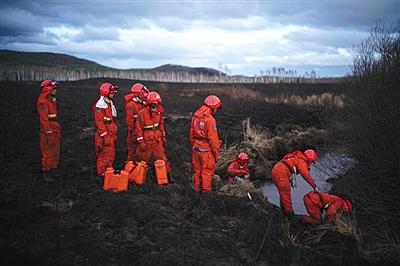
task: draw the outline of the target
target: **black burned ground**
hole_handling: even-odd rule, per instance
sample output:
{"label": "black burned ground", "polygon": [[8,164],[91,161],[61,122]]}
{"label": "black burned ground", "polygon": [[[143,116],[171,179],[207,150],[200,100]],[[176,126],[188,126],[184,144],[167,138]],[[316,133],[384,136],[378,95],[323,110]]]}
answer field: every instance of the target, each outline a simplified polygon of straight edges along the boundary
{"label": "black burned ground", "polygon": [[[220,136],[227,146],[242,141],[242,121],[250,116],[252,123],[272,132],[289,125],[324,128],[326,123],[327,105],[298,104],[291,95],[308,96],[326,93],[341,94],[336,85],[280,85],[232,85],[145,83],[147,87],[160,93],[166,109],[167,153],[173,169],[172,174],[177,183],[166,186],[157,186],[151,170],[145,185],[140,187],[131,184],[128,192],[117,194],[103,191],[101,185],[94,177],[95,160],[93,146],[93,124],[91,108],[98,94],[98,87],[104,80],[97,79],[75,82],[64,82],[58,92],[58,106],[63,138],[62,142],[61,177],[55,184],[45,184],[40,178],[39,126],[36,110],[39,82],[13,83],[0,82],[3,98],[0,107],[1,169],[1,231],[0,246],[3,254],[2,259],[6,264],[49,265],[125,265],[160,264],[164,265],[215,264],[262,264],[275,265],[300,264],[356,264],[359,259],[353,240],[328,232],[316,247],[306,241],[314,236],[300,225],[287,223],[276,208],[267,203],[261,194],[254,194],[252,200],[212,193],[207,197],[195,198],[191,182],[191,152],[188,137],[190,117],[207,94],[215,94],[221,97],[223,108],[216,115]],[[125,138],[126,132],[123,108],[123,96],[134,82],[127,80],[111,80],[121,88],[116,97],[119,131],[117,146],[116,167],[120,169],[126,158]],[[293,101],[265,101],[266,97],[273,98],[283,96]],[[299,143],[291,148],[304,148],[305,143]]]}

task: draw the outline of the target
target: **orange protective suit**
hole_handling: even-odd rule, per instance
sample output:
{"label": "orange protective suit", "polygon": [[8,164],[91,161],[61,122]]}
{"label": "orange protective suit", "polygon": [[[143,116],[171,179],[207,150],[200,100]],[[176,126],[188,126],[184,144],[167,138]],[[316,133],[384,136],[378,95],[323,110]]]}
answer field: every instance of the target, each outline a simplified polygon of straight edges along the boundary
{"label": "orange protective suit", "polygon": [[190,132],[190,139],[193,150],[192,151],[192,162],[194,174],[194,188],[195,192],[212,192],[212,181],[216,166],[216,160],[220,152],[220,143],[216,125],[216,120],[213,116],[213,110],[209,107],[203,104],[195,113],[192,118]]}
{"label": "orange protective suit", "polygon": [[107,167],[112,167],[114,162],[115,156],[115,145],[117,138],[117,134],[118,128],[115,122],[116,113],[112,100],[107,98],[108,97],[101,96],[98,100],[93,106],[93,112],[94,120],[97,131],[95,137],[96,166],[97,174],[100,176],[104,175],[104,173]]}
{"label": "orange protective suit", "polygon": [[[314,190],[317,187],[309,172],[309,168],[311,163],[303,152],[298,150],[284,156],[282,160],[277,163],[273,168],[271,173],[273,181],[279,191],[281,207],[282,207],[285,214],[289,215],[293,214],[292,204],[290,190],[290,178],[292,174],[299,173],[310,185]],[[296,169],[296,173],[294,173],[294,169]]]}
{"label": "orange protective suit", "polygon": [[309,215],[304,215],[303,218],[304,222],[311,224],[322,224],[323,220],[322,214],[325,209],[326,211],[326,219],[330,222],[335,222],[344,213],[351,212],[351,207],[349,208],[345,200],[338,196],[320,192],[309,192],[303,198],[305,206]]}
{"label": "orange protective suit", "polygon": [[[227,170],[228,174],[228,181],[234,181],[235,177],[237,176],[243,178],[247,175],[250,176],[250,172],[248,168],[248,163],[246,162],[244,162],[239,159],[234,159],[230,164]],[[242,165],[241,163],[242,161]]]}
{"label": "orange protective suit", "polygon": [[166,155],[165,149],[166,135],[164,127],[164,109],[162,105],[158,105],[154,108],[152,108],[148,105],[145,105],[138,113],[135,125],[135,129],[137,136],[138,145],[137,154],[139,160],[148,162],[151,157],[153,156],[155,160],[163,160],[166,165],[167,173],[171,172],[171,168]]}
{"label": "orange protective suit", "polygon": [[58,167],[60,156],[61,128],[58,119],[58,115],[56,103],[56,98],[50,95],[50,90],[44,90],[40,95],[37,100],[37,110],[39,115],[40,125],[40,145],[42,157],[41,163],[41,167],[42,171],[49,171]]}
{"label": "orange protective suit", "polygon": [[126,140],[127,146],[127,161],[137,161],[138,159],[136,154],[137,146],[138,146],[137,139],[137,135],[135,129],[135,122],[137,115],[139,111],[142,107],[141,100],[132,93],[130,93],[124,96],[125,102],[125,118],[127,126],[128,131]]}

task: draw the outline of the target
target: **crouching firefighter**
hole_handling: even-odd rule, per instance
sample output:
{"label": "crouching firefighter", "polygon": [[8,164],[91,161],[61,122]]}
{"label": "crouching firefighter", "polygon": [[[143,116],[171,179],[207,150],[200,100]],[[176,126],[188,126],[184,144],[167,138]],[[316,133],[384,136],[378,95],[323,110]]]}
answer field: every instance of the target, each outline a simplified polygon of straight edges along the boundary
{"label": "crouching firefighter", "polygon": [[100,87],[99,91],[100,95],[98,99],[93,106],[93,112],[94,120],[97,131],[96,130],[95,141],[96,164],[97,176],[103,176],[107,167],[112,167],[115,159],[115,145],[117,138],[117,133],[118,129],[114,119],[117,115],[117,112],[113,102],[113,96],[117,93],[118,87],[110,83],[103,83]]}
{"label": "crouching firefighter", "polygon": [[309,192],[303,197],[304,204],[309,215],[304,215],[302,220],[306,223],[311,224],[322,224],[324,220],[334,223],[341,217],[345,214],[349,214],[352,210],[352,203],[348,200],[342,198],[338,196],[320,192]]}
{"label": "crouching firefighter", "polygon": [[125,101],[125,118],[128,130],[127,135],[126,143],[127,147],[127,161],[137,161],[136,151],[137,149],[137,135],[135,129],[135,122],[137,115],[139,111],[144,105],[148,95],[149,91],[143,84],[139,83],[135,83],[131,88],[131,92],[124,97]]}
{"label": "crouching firefighter", "polygon": [[219,155],[220,151],[221,142],[220,142],[217,130],[216,120],[213,115],[221,106],[221,101],[216,95],[210,95],[204,99],[203,105],[194,113],[191,121],[190,136],[190,140],[192,147],[192,163],[194,174],[193,180],[194,182],[194,188],[195,192],[202,192],[204,193],[212,191],[212,183],[214,174],[216,167],[216,161]]}
{"label": "crouching firefighter", "polygon": [[138,146],[137,151],[137,156],[140,161],[148,162],[152,156],[156,160],[160,160],[164,161],[166,171],[168,176],[169,182],[174,182],[170,174],[171,168],[167,158],[165,150],[166,136],[164,125],[164,109],[160,95],[156,92],[152,91],[147,96],[146,104],[138,113],[136,118],[135,129],[137,137]]}
{"label": "crouching firefighter", "polygon": [[236,159],[231,162],[227,170],[228,174],[228,181],[231,182],[236,181],[234,180],[241,182],[245,180],[249,180],[250,176],[250,172],[248,167],[249,161],[249,157],[247,153],[241,152]]}
{"label": "crouching firefighter", "polygon": [[291,186],[295,188],[295,179],[297,174],[300,174],[305,180],[315,191],[317,188],[315,182],[310,174],[310,167],[311,163],[315,163],[318,158],[316,151],[311,149],[309,149],[303,152],[299,150],[286,154],[272,169],[271,173],[273,181],[278,190],[280,198],[280,204],[283,211],[287,216],[291,216],[293,212],[291,196]]}
{"label": "crouching firefighter", "polygon": [[41,89],[40,94],[37,100],[37,110],[39,115],[40,125],[40,136],[41,160],[41,168],[44,182],[53,182],[54,170],[58,169],[60,157],[61,127],[59,122],[56,101],[56,89],[61,87],[59,85],[55,80],[44,80],[41,84]]}

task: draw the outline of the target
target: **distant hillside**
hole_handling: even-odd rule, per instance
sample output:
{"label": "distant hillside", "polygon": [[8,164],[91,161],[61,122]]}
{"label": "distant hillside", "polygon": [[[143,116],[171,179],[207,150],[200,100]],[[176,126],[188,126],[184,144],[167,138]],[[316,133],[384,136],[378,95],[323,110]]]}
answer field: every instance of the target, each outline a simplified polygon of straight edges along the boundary
{"label": "distant hillside", "polygon": [[264,76],[260,77],[230,76],[220,71],[211,68],[197,67],[192,67],[170,64],[163,65],[152,69],[129,69],[125,70],[112,68],[101,65],[95,62],[64,54],[41,52],[21,52],[6,50],[0,50],[0,80],[13,81],[26,81],[30,80],[39,81],[46,79],[53,79],[61,81],[70,81],[94,78],[115,78],[165,82],[208,83],[273,83],[282,82],[295,83],[318,82],[331,82],[336,80],[328,79],[313,79],[298,77],[282,77]]}
{"label": "distant hillside", "polygon": [[217,76],[221,75],[225,75],[226,74],[222,72],[211,68],[197,67],[190,67],[179,65],[170,64],[166,64],[152,69],[153,71],[170,72],[186,72],[194,74],[202,72],[205,75],[213,76],[213,75]]}
{"label": "distant hillside", "polygon": [[25,66],[48,67],[58,67],[71,68],[84,67],[90,69],[102,69],[107,70],[111,68],[100,65],[95,62],[84,59],[77,58],[69,55],[64,54],[41,52],[21,52],[6,50],[0,50],[0,67],[14,67]]}

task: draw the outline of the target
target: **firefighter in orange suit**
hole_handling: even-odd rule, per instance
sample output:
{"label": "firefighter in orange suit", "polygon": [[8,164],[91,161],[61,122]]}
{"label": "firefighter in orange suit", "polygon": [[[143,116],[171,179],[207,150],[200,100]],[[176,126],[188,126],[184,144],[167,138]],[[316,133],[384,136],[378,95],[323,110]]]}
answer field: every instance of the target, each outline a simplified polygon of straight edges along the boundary
{"label": "firefighter in orange suit", "polygon": [[231,162],[227,170],[228,174],[228,181],[232,182],[236,180],[238,181],[249,180],[250,176],[250,172],[248,166],[249,161],[249,157],[247,153],[241,152],[236,159]]}
{"label": "firefighter in orange suit", "polygon": [[221,142],[218,135],[217,129],[216,120],[213,116],[217,109],[221,108],[221,101],[216,95],[210,95],[204,99],[203,105],[194,113],[191,121],[190,134],[190,140],[192,147],[192,162],[194,174],[194,188],[195,192],[212,192],[212,182],[216,166],[216,161],[219,155],[220,151]]}
{"label": "firefighter in orange suit", "polygon": [[315,163],[318,158],[316,151],[311,149],[304,151],[297,150],[291,153],[286,154],[272,169],[271,176],[272,174],[272,179],[278,190],[280,198],[281,207],[286,215],[291,216],[293,213],[290,188],[293,180],[298,173],[302,175],[306,182],[315,190],[317,189],[315,182],[311,176],[309,171],[311,163]]}
{"label": "firefighter in orange suit", "polygon": [[117,93],[118,87],[110,83],[103,83],[100,87],[100,96],[93,106],[93,112],[94,120],[97,131],[96,130],[95,141],[96,164],[97,176],[104,176],[104,173],[107,167],[112,167],[115,159],[115,145],[117,138],[117,133],[118,129],[114,119],[117,115],[117,112],[113,102],[113,96]]}
{"label": "firefighter in orange suit", "polygon": [[[167,158],[165,150],[166,136],[164,125],[164,109],[160,95],[156,92],[153,91],[148,94],[145,106],[139,111],[136,119],[135,128],[138,144],[137,155],[139,160],[148,162],[151,157],[153,156],[155,160],[163,160],[165,163],[167,172],[169,175],[171,168]],[[169,176],[171,182],[171,177]]]}
{"label": "firefighter in orange suit", "polygon": [[124,97],[125,101],[125,117],[128,130],[126,142],[127,142],[127,161],[137,161],[136,151],[137,149],[137,137],[135,129],[135,122],[137,115],[139,111],[144,105],[148,95],[149,91],[143,84],[139,83],[135,83],[131,88],[131,92]]}
{"label": "firefighter in orange suit", "polygon": [[42,157],[41,162],[41,166],[44,182],[50,182],[54,181],[52,176],[54,170],[58,168],[60,156],[61,128],[58,119],[58,115],[56,103],[56,89],[60,87],[56,81],[52,80],[44,80],[41,84],[41,91],[37,101],[37,110],[39,115],[40,125],[40,145]]}
{"label": "firefighter in orange suit", "polygon": [[326,215],[325,219],[333,223],[337,221],[343,214],[349,214],[352,210],[352,203],[348,200],[342,198],[338,196],[320,192],[309,192],[303,198],[305,206],[309,215],[304,215],[302,220],[306,223],[311,224],[319,224],[323,223],[323,218],[322,214],[326,211]]}

